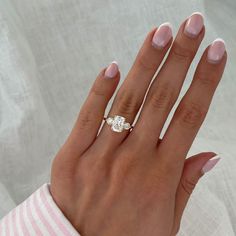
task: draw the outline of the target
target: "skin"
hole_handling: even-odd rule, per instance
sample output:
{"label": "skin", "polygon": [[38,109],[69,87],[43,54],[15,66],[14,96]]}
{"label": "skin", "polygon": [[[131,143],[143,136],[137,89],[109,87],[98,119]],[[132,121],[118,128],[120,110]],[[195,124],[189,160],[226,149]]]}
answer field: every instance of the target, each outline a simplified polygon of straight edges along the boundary
{"label": "skin", "polygon": [[[65,215],[82,236],[104,235],[109,236],[121,236],[125,235],[134,236],[141,236],[145,235],[154,236],[176,235],[179,229],[182,215],[188,200],[199,179],[204,174],[201,170],[205,163],[217,154],[210,152],[200,153],[187,159],[187,154],[197,134],[206,115],[213,96],[224,70],[227,56],[226,51],[223,57],[218,63],[212,64],[207,61],[207,48],[203,54],[197,67],[191,85],[179,104],[165,133],[162,140],[159,139],[164,123],[178,97],[188,70],[204,36],[205,27],[195,39],[183,34],[185,22],[183,22],[173,43],[172,39],[163,49],[154,48],[151,43],[156,28],[149,32],[126,78],[117,92],[108,115],[112,117],[117,114],[125,117],[127,122],[132,124],[139,110],[140,114],[133,130],[120,133],[113,132],[106,123],[102,124],[105,111],[108,103],[115,91],[120,79],[120,73],[113,79],[105,79],[105,68],[101,71],[93,84],[81,109],[77,120],[68,138],[54,159],[52,166],[50,190],[55,201]],[[158,74],[153,78],[165,55],[170,48],[169,54]]]}

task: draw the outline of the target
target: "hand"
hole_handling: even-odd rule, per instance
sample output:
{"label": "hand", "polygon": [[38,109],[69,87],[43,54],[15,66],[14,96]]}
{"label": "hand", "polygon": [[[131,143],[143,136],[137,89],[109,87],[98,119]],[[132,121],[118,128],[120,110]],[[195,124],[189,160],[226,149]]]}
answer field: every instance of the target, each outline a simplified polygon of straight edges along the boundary
{"label": "hand", "polygon": [[[223,73],[227,57],[223,40],[216,40],[205,50],[198,65],[191,85],[179,104],[165,133],[162,140],[159,140],[160,134],[170,112],[178,97],[187,72],[204,36],[205,30],[202,15],[195,13],[182,24],[173,43],[170,24],[163,24],[157,29],[153,29],[147,36],[130,71],[117,93],[108,116],[120,115],[125,117],[127,122],[132,124],[140,108],[141,112],[132,131],[126,130],[119,133],[112,131],[110,126],[106,123],[99,129],[102,123],[106,107],[118,84],[120,75],[116,62],[101,71],[90,90],[87,98],[81,109],[76,123],[69,137],[53,161],[50,190],[54,199],[65,215],[83,236],[103,235],[108,236],[124,235],[133,236],[156,236],[175,235],[178,231],[182,215],[187,202],[194,187],[202,175],[213,167],[219,159],[209,160],[217,154],[211,152],[201,153],[186,160],[187,154],[206,115],[214,93]],[[155,77],[149,89],[149,85],[170,46],[170,52],[159,72]],[[142,107],[141,106],[147,90],[148,92]]]}

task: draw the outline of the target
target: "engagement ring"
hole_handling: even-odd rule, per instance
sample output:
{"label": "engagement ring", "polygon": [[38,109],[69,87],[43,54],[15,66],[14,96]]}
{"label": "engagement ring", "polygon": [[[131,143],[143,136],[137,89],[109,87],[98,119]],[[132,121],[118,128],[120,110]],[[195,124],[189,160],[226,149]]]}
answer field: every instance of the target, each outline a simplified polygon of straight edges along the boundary
{"label": "engagement ring", "polygon": [[108,125],[110,125],[112,130],[116,132],[122,132],[124,130],[129,130],[134,127],[129,124],[131,123],[125,122],[125,118],[121,116],[117,115],[112,118],[112,117],[105,118],[104,116],[104,119]]}

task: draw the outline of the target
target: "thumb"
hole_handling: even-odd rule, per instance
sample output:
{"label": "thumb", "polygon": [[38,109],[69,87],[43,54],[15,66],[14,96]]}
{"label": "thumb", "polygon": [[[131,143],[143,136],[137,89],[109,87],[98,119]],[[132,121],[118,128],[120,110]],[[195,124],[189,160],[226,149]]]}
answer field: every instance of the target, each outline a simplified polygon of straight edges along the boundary
{"label": "thumb", "polygon": [[217,163],[220,159],[215,153],[211,152],[204,152],[206,153],[201,153],[193,156],[187,159],[186,159],[183,170],[181,178],[177,189],[176,196],[175,219],[175,221],[173,229],[173,236],[174,234],[175,236],[179,229],[182,216],[188,200],[198,181],[204,174],[212,169]]}

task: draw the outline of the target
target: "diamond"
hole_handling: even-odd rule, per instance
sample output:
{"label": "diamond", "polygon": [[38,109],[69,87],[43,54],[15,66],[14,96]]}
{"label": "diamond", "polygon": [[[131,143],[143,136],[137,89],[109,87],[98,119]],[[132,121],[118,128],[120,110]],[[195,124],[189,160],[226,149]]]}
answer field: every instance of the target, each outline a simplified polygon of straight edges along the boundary
{"label": "diamond", "polygon": [[125,118],[121,116],[115,116],[113,120],[111,129],[116,132],[121,132],[123,131],[123,127],[125,120]]}
{"label": "diamond", "polygon": [[123,128],[127,130],[131,128],[130,124],[128,123],[124,123]]}
{"label": "diamond", "polygon": [[110,117],[106,119],[106,121],[108,125],[112,125],[113,121],[113,118]]}

